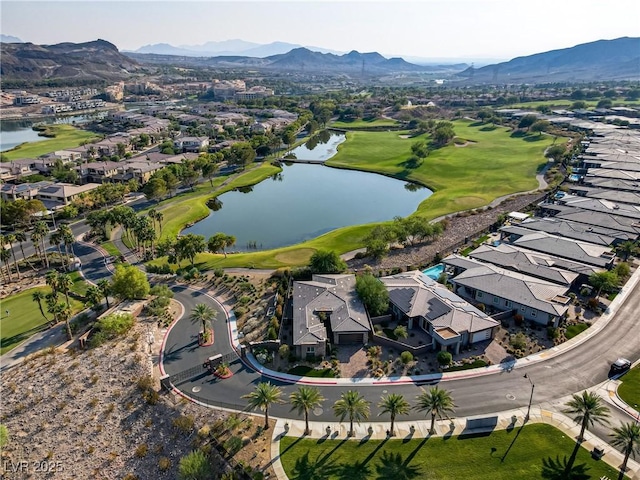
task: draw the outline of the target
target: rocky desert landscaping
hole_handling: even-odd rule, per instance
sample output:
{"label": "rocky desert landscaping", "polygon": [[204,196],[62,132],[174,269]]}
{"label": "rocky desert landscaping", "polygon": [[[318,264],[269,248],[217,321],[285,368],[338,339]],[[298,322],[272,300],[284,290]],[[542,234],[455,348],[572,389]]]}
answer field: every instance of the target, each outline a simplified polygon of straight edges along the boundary
{"label": "rocky desert landscaping", "polygon": [[[249,415],[235,415],[193,404],[174,394],[160,392],[146,338],[147,331],[156,324],[141,319],[125,338],[85,351],[69,347],[49,348],[29,357],[22,363],[3,372],[1,388],[2,400],[2,424],[7,427],[9,440],[2,452],[2,478],[9,480],[49,478],[56,479],[176,479],[180,459],[197,448],[208,456],[215,478],[269,478],[270,434],[262,431],[262,421]],[[250,475],[239,477],[238,471],[248,471]]]}

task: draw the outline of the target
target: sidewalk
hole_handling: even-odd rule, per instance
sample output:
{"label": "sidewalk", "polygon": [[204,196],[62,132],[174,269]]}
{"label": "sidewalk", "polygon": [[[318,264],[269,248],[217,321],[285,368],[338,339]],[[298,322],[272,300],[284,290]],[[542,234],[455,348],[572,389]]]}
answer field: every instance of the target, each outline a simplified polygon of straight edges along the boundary
{"label": "sidewalk", "polygon": [[[465,417],[436,421],[436,436],[460,435],[464,430],[465,434],[483,433],[510,428],[518,428],[522,426],[526,413],[526,407],[477,417]],[[303,420],[289,420],[279,419],[273,431],[271,447],[272,465],[278,480],[288,480],[280,460],[280,439],[285,436],[303,437],[305,425]],[[554,426],[574,440],[580,432],[580,426],[563,414],[533,407],[527,424],[544,423]],[[340,440],[346,439],[349,426],[348,422],[309,422],[311,433],[306,438]],[[582,447],[591,452],[595,446],[604,450],[602,460],[617,470],[623,461],[623,455],[604,441],[592,434],[587,429]],[[424,438],[429,436],[430,419],[412,422],[396,422],[394,439]],[[386,438],[389,426],[388,422],[364,422],[359,425],[354,424],[355,435],[351,440],[382,440]],[[628,463],[627,475],[633,480],[640,480],[640,464],[631,458]],[[478,428],[467,428],[475,424]],[[481,426],[483,422],[489,426]]]}

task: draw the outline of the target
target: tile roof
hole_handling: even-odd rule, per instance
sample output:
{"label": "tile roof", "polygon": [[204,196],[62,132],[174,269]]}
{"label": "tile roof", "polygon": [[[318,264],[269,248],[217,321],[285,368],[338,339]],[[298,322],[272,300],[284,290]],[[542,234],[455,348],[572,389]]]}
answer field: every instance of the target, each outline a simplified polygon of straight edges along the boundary
{"label": "tile roof", "polygon": [[459,334],[466,332],[473,333],[497,326],[498,322],[494,320],[443,286],[431,279],[418,270],[380,278],[389,293],[390,302],[410,318],[422,317],[429,321],[436,328],[448,328]]}
{"label": "tile roof", "polygon": [[369,318],[362,302],[355,291],[355,275],[313,275],[312,281],[304,281],[294,282],[293,293],[293,345],[301,345],[307,343],[315,343],[327,339],[327,331],[325,325],[318,315],[319,312],[328,312],[331,330],[335,332],[350,333],[369,332],[371,328]]}

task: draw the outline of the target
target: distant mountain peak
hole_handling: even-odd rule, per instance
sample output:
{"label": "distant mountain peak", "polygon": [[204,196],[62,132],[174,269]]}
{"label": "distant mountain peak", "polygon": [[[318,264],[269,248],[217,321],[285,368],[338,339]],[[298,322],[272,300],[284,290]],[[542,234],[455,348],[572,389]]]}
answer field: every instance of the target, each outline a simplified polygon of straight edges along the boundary
{"label": "distant mountain peak", "polygon": [[581,44],[568,48],[554,50],[515,58],[509,61],[485,66],[481,68],[468,68],[458,75],[466,78],[469,83],[485,83],[494,84],[517,83],[554,82],[562,81],[579,82],[602,80],[613,80],[638,79],[640,75],[640,38],[623,37],[610,40],[602,40]]}

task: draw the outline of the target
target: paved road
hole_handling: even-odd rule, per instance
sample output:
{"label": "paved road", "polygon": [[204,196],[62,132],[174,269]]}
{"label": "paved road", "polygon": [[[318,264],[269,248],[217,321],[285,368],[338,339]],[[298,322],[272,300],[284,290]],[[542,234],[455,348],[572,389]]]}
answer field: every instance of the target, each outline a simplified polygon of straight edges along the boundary
{"label": "paved road", "polygon": [[[531,383],[522,375],[527,374],[535,384],[533,404],[558,404],[557,399],[599,384],[607,379],[611,362],[621,355],[634,361],[640,358],[640,331],[638,318],[634,313],[640,309],[640,286],[636,285],[614,317],[598,335],[593,335],[581,345],[560,355],[529,366],[485,376],[473,376],[469,378],[436,380],[430,384],[443,383],[445,388],[451,391],[457,405],[456,414],[462,416],[488,415],[494,412],[527,406],[531,393]],[[268,379],[248,367],[238,360],[231,365],[235,376],[222,382],[209,376],[197,377],[178,386],[181,390],[192,396],[196,386],[195,396],[210,403],[225,406],[237,405],[243,407],[246,403],[241,397],[253,389],[256,383]],[[216,329],[216,342],[212,347],[193,348],[193,340],[197,334],[197,327],[189,324],[188,318],[184,318],[167,334],[167,344],[175,351],[181,351],[179,358],[166,357],[164,366],[168,374],[174,374],[196,365],[212,354],[229,352],[230,345],[220,343],[221,337]],[[356,388],[372,405],[372,418],[377,417],[379,397],[388,392],[400,393],[410,400],[418,395],[424,386],[414,383],[395,385],[355,385],[321,385],[322,393],[327,400],[324,405],[331,405],[345,389]],[[297,385],[284,381],[269,379],[274,383],[281,386],[286,396],[296,389]],[[287,406],[273,406],[272,413],[276,416],[291,417]],[[315,420],[333,420],[330,409],[314,412]],[[193,297],[180,292],[175,299],[193,303]],[[412,412],[405,420],[423,418],[424,414]],[[222,322],[218,320],[216,327],[221,326]]]}

